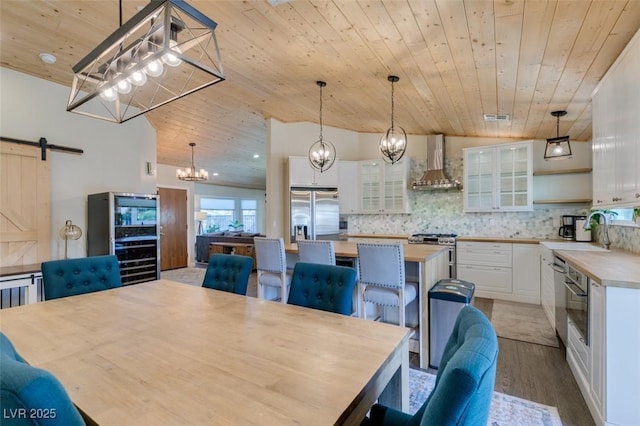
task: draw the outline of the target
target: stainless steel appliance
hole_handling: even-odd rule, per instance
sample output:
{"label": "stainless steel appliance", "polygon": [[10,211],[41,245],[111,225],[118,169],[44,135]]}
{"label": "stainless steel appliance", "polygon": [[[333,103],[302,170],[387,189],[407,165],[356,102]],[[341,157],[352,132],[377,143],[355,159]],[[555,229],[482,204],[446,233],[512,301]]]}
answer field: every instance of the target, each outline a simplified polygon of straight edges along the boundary
{"label": "stainless steel appliance", "polygon": [[408,243],[413,244],[420,244],[443,245],[447,246],[448,250],[449,264],[449,274],[450,278],[456,278],[456,242],[457,234],[427,233],[412,234],[408,239]]}
{"label": "stainless steel appliance", "polygon": [[89,256],[106,255],[115,254],[118,258],[121,276],[123,285],[132,284],[159,279],[160,273],[160,254],[158,222],[158,196],[154,194],[106,193],[88,195],[87,247]]}
{"label": "stainless steel appliance", "polygon": [[567,342],[567,320],[570,320],[575,326],[587,346],[589,346],[589,329],[588,310],[589,306],[588,287],[588,277],[568,264],[561,258],[555,256],[553,267],[555,274],[556,318],[556,332],[566,346]]}
{"label": "stainless steel appliance", "polygon": [[301,238],[308,239],[331,240],[338,240],[340,232],[339,229],[339,209],[338,192],[336,188],[318,188],[292,187],[290,192],[291,234],[291,243]]}
{"label": "stainless steel appliance", "polygon": [[575,220],[576,216],[568,215],[562,215],[562,225],[559,229],[558,235],[564,240],[575,240]]}

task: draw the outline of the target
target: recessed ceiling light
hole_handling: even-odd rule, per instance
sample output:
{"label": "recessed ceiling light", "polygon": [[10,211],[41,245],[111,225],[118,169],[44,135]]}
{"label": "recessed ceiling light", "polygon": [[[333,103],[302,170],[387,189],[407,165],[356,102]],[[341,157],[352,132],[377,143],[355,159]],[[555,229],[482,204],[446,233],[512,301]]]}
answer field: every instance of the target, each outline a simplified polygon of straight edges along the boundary
{"label": "recessed ceiling light", "polygon": [[219,176],[219,173],[218,172],[214,172],[213,175],[214,176]]}
{"label": "recessed ceiling light", "polygon": [[255,159],[259,158],[260,157],[259,154],[254,154],[253,157]]}
{"label": "recessed ceiling light", "polygon": [[57,58],[52,54],[43,52],[39,54],[40,59],[46,64],[53,64],[56,62]]}

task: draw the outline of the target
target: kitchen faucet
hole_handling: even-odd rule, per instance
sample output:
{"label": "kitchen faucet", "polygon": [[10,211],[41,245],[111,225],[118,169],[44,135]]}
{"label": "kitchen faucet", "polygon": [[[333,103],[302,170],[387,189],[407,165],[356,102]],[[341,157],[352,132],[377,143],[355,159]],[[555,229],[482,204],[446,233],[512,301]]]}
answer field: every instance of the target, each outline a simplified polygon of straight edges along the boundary
{"label": "kitchen faucet", "polygon": [[607,214],[600,211],[592,211],[588,216],[585,222],[584,229],[586,230],[590,229],[590,222],[593,216],[598,215],[602,216],[604,220],[604,237],[602,243],[602,247],[608,250],[610,246],[609,233],[608,234],[609,228],[609,218]]}

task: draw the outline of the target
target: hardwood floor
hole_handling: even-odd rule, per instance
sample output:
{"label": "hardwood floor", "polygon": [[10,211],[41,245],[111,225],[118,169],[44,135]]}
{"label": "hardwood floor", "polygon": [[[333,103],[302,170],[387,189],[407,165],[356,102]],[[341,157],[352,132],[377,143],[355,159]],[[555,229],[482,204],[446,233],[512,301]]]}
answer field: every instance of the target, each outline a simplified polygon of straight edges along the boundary
{"label": "hardwood floor", "polygon": [[[557,348],[502,338],[498,338],[499,346],[499,354],[495,387],[496,391],[540,403],[557,407],[564,426],[588,426],[595,425],[594,421],[585,402],[566,361],[564,347]],[[490,318],[494,300],[489,299],[475,298],[473,304]],[[257,297],[256,280],[255,272],[251,274],[247,295]],[[412,366],[419,367],[417,354],[412,354],[410,361]],[[430,371],[436,373],[435,369]]]}
{"label": "hardwood floor", "polygon": [[[540,403],[557,407],[559,413],[564,426],[585,426],[596,425],[566,361],[564,347],[557,348],[508,339],[498,337],[499,353],[495,387],[495,391]],[[490,318],[493,300],[476,298],[473,304]],[[418,357],[412,357],[412,363],[416,361]]]}

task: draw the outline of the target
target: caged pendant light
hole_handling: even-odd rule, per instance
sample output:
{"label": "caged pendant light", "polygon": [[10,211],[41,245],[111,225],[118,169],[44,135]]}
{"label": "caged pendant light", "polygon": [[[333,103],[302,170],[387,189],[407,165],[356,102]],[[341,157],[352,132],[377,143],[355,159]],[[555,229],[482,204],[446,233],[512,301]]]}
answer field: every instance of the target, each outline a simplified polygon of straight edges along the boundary
{"label": "caged pendant light", "polygon": [[179,180],[188,181],[204,181],[208,179],[208,172],[204,169],[196,170],[194,163],[194,147],[197,145],[194,143],[188,143],[191,148],[191,166],[185,169],[177,169],[176,175]]}
{"label": "caged pendant light", "polygon": [[399,77],[391,75],[388,77],[388,81],[391,82],[391,126],[386,133],[381,139],[380,144],[380,148],[384,161],[393,164],[397,163],[404,155],[407,147],[407,138],[406,133],[402,127],[395,126],[394,119],[394,83],[399,82]]}
{"label": "caged pendant light", "polygon": [[321,172],[321,173],[329,169],[334,163],[336,156],[335,146],[329,141],[324,139],[322,131],[323,127],[322,114],[322,88],[326,86],[326,82],[322,81],[317,81],[316,83],[320,88],[320,101],[319,116],[320,132],[319,139],[310,147],[308,155],[309,162],[312,168]]}
{"label": "caged pendant light", "polygon": [[557,118],[557,136],[554,138],[547,139],[545,150],[544,159],[548,161],[551,160],[557,160],[572,159],[572,153],[569,140],[569,136],[559,136],[559,118],[567,114],[567,111],[554,111],[550,114]]}
{"label": "caged pendant light", "polygon": [[122,0],[120,0],[120,27],[73,67],[74,77],[67,105],[67,111],[118,123],[124,122],[180,98],[224,80],[223,68],[215,35],[216,23],[182,0],[153,0],[124,24],[122,22]]}

